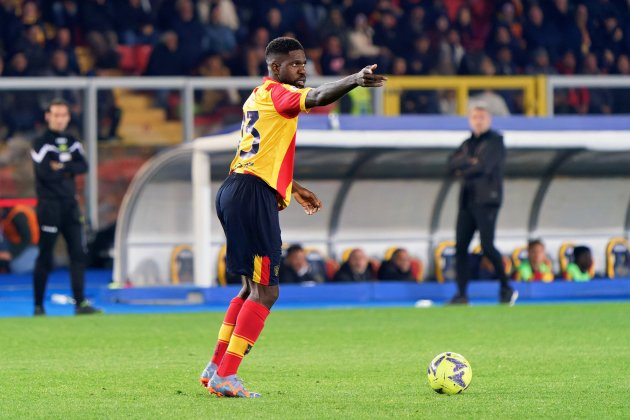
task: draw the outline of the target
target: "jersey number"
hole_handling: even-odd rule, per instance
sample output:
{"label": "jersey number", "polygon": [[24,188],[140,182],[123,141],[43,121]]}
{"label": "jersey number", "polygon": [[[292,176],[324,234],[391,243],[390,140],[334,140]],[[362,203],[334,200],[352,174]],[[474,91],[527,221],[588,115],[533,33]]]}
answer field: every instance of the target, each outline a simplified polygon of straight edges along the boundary
{"label": "jersey number", "polygon": [[249,151],[241,150],[240,153],[240,158],[244,159],[248,159],[252,157],[258,153],[260,140],[260,135],[258,131],[253,127],[259,118],[259,111],[246,111],[246,115],[244,117],[241,128],[241,138],[242,140],[245,133],[252,135],[253,139],[251,148]]}

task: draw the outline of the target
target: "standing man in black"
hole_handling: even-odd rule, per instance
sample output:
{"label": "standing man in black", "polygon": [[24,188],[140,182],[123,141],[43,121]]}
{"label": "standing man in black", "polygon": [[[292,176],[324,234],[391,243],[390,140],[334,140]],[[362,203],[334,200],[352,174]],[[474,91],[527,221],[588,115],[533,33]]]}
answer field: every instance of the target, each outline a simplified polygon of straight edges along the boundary
{"label": "standing man in black", "polygon": [[506,152],[502,135],[491,129],[491,115],[483,104],[478,104],[471,109],[468,120],[473,134],[450,156],[448,164],[449,171],[461,179],[461,186],[456,231],[456,271],[458,292],[449,303],[456,304],[468,304],[467,289],[469,278],[468,249],[475,231],[479,231],[483,253],[492,263],[501,283],[499,297],[501,303],[514,304],[518,296],[518,292],[511,288],[505,271],[501,254],[494,246],[495,227],[503,195],[503,180]]}
{"label": "standing man in black", "polygon": [[38,203],[37,212],[40,232],[39,251],[33,275],[35,310],[34,315],[45,315],[44,298],[47,280],[53,265],[53,252],[58,233],[62,234],[66,242],[70,261],[70,270],[72,289],[76,305],[74,314],[91,314],[101,312],[89,304],[84,295],[84,276],[86,257],[85,243],[81,213],[76,197],[75,176],[87,172],[88,166],[81,143],[72,136],[64,132],[70,121],[70,110],[68,104],[60,99],[55,99],[50,104],[44,116],[49,127],[44,134],[34,140],[31,154],[34,165]]}

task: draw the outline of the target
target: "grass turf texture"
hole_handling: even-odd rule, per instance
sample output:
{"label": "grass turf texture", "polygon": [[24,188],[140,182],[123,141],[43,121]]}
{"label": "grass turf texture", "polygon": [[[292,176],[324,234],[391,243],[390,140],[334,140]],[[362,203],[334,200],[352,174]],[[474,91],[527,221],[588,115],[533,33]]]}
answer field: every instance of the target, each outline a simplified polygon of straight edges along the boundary
{"label": "grass turf texture", "polygon": [[[216,399],[198,384],[198,377],[209,356],[222,317],[219,313],[0,319],[0,418],[351,418],[498,418],[567,417],[630,418],[630,304],[606,304],[518,306],[442,307],[427,309],[375,309],[272,312],[256,348],[246,357],[240,373],[251,389],[264,393],[260,400]],[[442,351],[456,351],[468,358],[473,368],[472,386],[460,396],[436,395],[426,384],[426,368],[431,359]]]}

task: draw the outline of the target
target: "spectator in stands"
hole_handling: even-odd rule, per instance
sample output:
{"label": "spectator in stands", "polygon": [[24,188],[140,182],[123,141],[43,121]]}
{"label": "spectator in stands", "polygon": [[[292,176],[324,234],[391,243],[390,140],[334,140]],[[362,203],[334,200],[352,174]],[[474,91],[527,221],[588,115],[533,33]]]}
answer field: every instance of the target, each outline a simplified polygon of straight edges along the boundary
{"label": "spectator in stands", "polygon": [[321,60],[322,74],[328,76],[335,75],[339,76],[345,74],[346,62],[342,46],[341,41],[337,36],[332,35],[327,38],[325,47],[322,54]]}
{"label": "spectator in stands", "polygon": [[460,64],[465,54],[465,50],[461,44],[459,33],[454,29],[449,29],[445,38],[441,40],[439,47],[439,64],[438,64],[441,74],[456,74],[459,72]]}
{"label": "spectator in stands", "polygon": [[235,52],[237,48],[237,43],[235,35],[231,28],[222,23],[221,8],[217,5],[211,9],[210,23],[206,27],[209,48],[212,53],[221,55],[225,59],[231,57]]}
{"label": "spectator in stands", "polygon": [[496,55],[496,74],[502,76],[513,76],[518,74],[517,69],[514,63],[511,49],[507,47],[501,47],[498,51]]}
{"label": "spectator in stands", "polygon": [[390,280],[414,280],[411,268],[411,258],[407,250],[402,248],[399,248],[394,251],[390,259],[382,262],[378,272],[378,279],[387,281]]}
{"label": "spectator in stands", "polygon": [[194,68],[199,58],[201,57],[207,46],[206,30],[200,22],[194,12],[194,6],[192,0],[178,0],[176,4],[177,15],[171,24],[171,28],[177,33],[179,41],[179,47],[182,51],[184,63],[188,71]]}
{"label": "spectator in stands", "polygon": [[380,22],[376,26],[374,40],[375,44],[382,46],[387,53],[396,56],[404,56],[406,52],[405,49],[405,44],[397,27],[398,24],[396,15],[392,12],[388,12],[382,13]]}
{"label": "spectator in stands", "polygon": [[576,246],[573,251],[574,261],[568,264],[565,276],[567,280],[581,282],[590,281],[593,277],[591,273],[593,262],[591,251],[587,246]]}
{"label": "spectator in stands", "polygon": [[518,294],[510,286],[501,255],[494,245],[494,238],[496,223],[503,196],[503,179],[506,153],[502,135],[491,129],[491,115],[482,102],[474,105],[469,114],[469,122],[472,132],[470,137],[449,157],[448,168],[451,173],[461,179],[461,183],[456,230],[456,259],[458,292],[451,300],[451,304],[468,304],[467,289],[469,280],[468,249],[475,231],[479,231],[483,253],[492,262],[500,282],[499,302],[514,304]]}
{"label": "spectator in stands", "polygon": [[[630,97],[630,88],[617,88],[612,91],[613,95],[614,113],[625,114],[630,114]],[[616,65],[615,74],[628,77],[630,74],[630,60],[629,55],[623,54],[618,57]]]}
{"label": "spectator in stands", "polygon": [[122,44],[128,45],[149,44],[154,44],[158,36],[156,30],[150,2],[144,2],[141,0],[120,0],[116,9],[118,37]]}
{"label": "spectator in stands", "polygon": [[551,265],[545,253],[545,247],[542,241],[538,240],[533,240],[528,243],[528,253],[526,261],[521,261],[516,273],[516,279],[527,282],[543,281],[544,282],[552,282],[554,278]]}
{"label": "spectator in stands", "polygon": [[414,41],[413,49],[410,55],[409,64],[409,73],[415,75],[428,75],[432,72],[436,62],[435,55],[431,49],[431,42],[428,35],[422,35]]}
{"label": "spectator in stands", "polygon": [[58,29],[53,40],[48,43],[47,48],[49,54],[54,51],[61,50],[65,52],[68,62],[68,68],[72,73],[77,75],[81,73],[74,47],[72,43],[71,33],[68,28],[63,27]]}
{"label": "spectator in stands", "polygon": [[81,4],[81,22],[83,33],[85,34],[86,40],[95,58],[97,66],[103,68],[117,68],[118,62],[118,55],[117,51],[118,43],[118,39],[115,31],[117,22],[113,3],[107,0],[84,0]]}
{"label": "spectator in stands", "polygon": [[248,76],[259,76],[267,73],[267,65],[265,59],[265,49],[270,40],[269,34],[268,30],[263,27],[260,27],[255,30],[250,44],[246,50],[246,70]]}
{"label": "spectator in stands", "polygon": [[[479,102],[484,103],[487,109],[490,114],[500,116],[507,116],[511,114],[504,98],[492,90],[491,89],[487,89],[471,96],[470,100],[473,104]],[[496,76],[496,68],[492,60],[487,56],[483,56],[480,63],[480,74],[484,76]]]}
{"label": "spectator in stands", "polygon": [[335,275],[333,281],[338,282],[372,281],[376,279],[368,258],[364,251],[360,248],[355,248],[350,253],[347,261],[343,263]]}
{"label": "spectator in stands", "polygon": [[344,17],[340,8],[335,7],[330,10],[326,19],[325,19],[320,28],[319,33],[320,39],[325,40],[332,36],[336,37],[339,41],[342,49],[345,51],[349,51],[350,42],[349,39],[349,34],[350,30],[346,24]]}
{"label": "spectator in stands", "polygon": [[548,52],[544,47],[540,47],[532,53],[532,62],[526,69],[526,74],[533,75],[550,75],[557,74],[556,69],[550,65],[550,61]]}
{"label": "spectator in stands", "polygon": [[32,25],[32,26],[25,28],[20,39],[15,44],[16,49],[24,53],[29,63],[29,70],[32,75],[37,76],[43,75],[47,72],[48,58],[44,49],[45,43],[45,35],[43,29],[38,25]]}
{"label": "spectator in stands", "polygon": [[369,61],[371,64],[380,55],[380,47],[376,46],[373,41],[374,31],[372,27],[368,24],[367,17],[363,14],[358,14],[355,18],[355,24],[353,29],[348,34],[348,40],[349,44],[348,49],[348,57],[354,61],[355,66],[362,67]]}
{"label": "spectator in stands", "polygon": [[[604,88],[593,88],[589,90],[589,103],[588,114],[610,114],[612,111],[612,96],[609,90]],[[595,75],[600,74],[597,57],[594,53],[590,53],[585,56],[583,67],[583,73],[587,75]]]}
{"label": "spectator in stands", "polygon": [[73,30],[79,26],[79,8],[76,0],[55,0],[50,7],[50,15],[54,26],[58,28],[69,28]]}
{"label": "spectator in stands", "polygon": [[283,18],[282,14],[278,8],[272,6],[267,12],[265,16],[265,26],[269,33],[270,38],[272,39],[283,36],[283,34],[290,28],[283,22]]}
{"label": "spectator in stands", "polygon": [[543,11],[539,4],[535,3],[529,8],[528,15],[529,19],[524,26],[524,38],[527,53],[532,54],[539,48],[546,48],[550,47],[550,40],[552,37],[552,30],[547,22]]}
{"label": "spectator in stands", "polygon": [[11,256],[10,263],[10,272],[18,274],[32,272],[38,254],[39,228],[35,211],[32,207],[23,205],[18,205],[12,208],[4,208],[2,214],[3,218],[2,223],[2,234],[6,241]]}
{"label": "spectator in stands", "polygon": [[294,283],[313,282],[318,281],[311,272],[310,266],[307,260],[305,251],[299,244],[293,244],[287,250],[286,255],[280,267],[279,277],[281,282],[285,284],[290,283]]}
{"label": "spectator in stands", "polygon": [[187,69],[183,59],[183,55],[179,47],[178,34],[173,31],[166,31],[161,37],[160,42],[156,45],[151,54],[145,73],[148,76],[180,76],[187,74]]}

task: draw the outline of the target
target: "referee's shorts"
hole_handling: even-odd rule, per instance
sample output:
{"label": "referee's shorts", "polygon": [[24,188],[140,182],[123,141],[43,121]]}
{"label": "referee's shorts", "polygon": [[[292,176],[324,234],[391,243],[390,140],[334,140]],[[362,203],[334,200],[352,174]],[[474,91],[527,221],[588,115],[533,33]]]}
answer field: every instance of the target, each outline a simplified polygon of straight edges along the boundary
{"label": "referee's shorts", "polygon": [[279,285],[279,271],[281,256],[281,232],[279,224],[279,213],[276,195],[276,191],[258,177],[253,175],[232,173],[224,182],[217,193],[216,202],[217,215],[223,227],[227,240],[227,271],[232,274],[245,276],[262,285]]}

